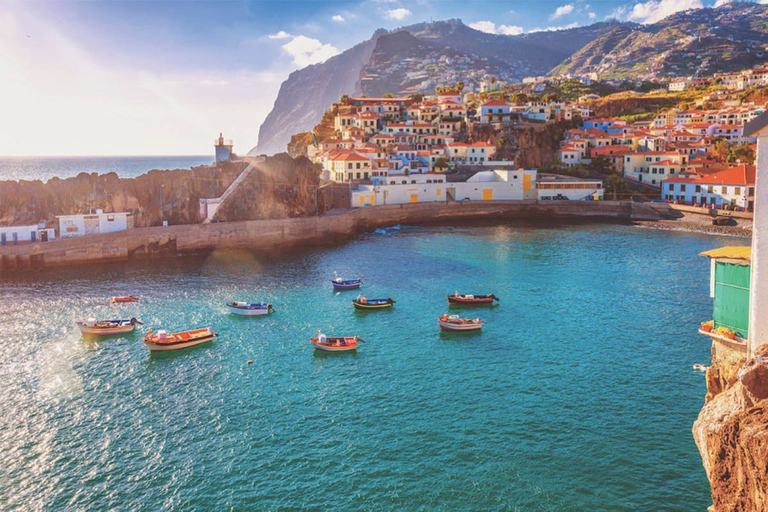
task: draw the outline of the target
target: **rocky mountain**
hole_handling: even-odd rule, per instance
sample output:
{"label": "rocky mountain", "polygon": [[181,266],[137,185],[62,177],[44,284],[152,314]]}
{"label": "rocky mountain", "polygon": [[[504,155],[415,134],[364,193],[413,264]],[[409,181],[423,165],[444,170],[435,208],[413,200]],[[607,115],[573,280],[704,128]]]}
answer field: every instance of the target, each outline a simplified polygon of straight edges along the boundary
{"label": "rocky mountain", "polygon": [[652,79],[669,76],[708,76],[714,73],[739,70],[765,62],[766,48],[768,41],[768,6],[751,3],[736,2],[720,8],[691,10],[676,13],[654,24],[647,25],[627,24],[619,25],[586,45],[552,70],[550,75],[595,73],[606,78],[631,78]]}
{"label": "rocky mountain", "polygon": [[709,8],[679,12],[654,24],[642,25],[612,21],[564,30],[539,32],[510,36],[484,33],[467,26],[459,20],[415,24],[390,32],[380,29],[368,40],[324,62],[292,73],[282,85],[273,109],[261,127],[256,152],[265,153],[284,152],[292,134],[310,130],[319,122],[325,109],[343,94],[377,96],[389,92],[394,94],[433,93],[435,86],[450,84],[460,80],[470,87],[491,76],[507,81],[515,81],[530,76],[596,72],[606,78],[656,78],[672,76],[706,76],[715,72],[741,69],[764,62],[768,43],[768,6],[736,2],[716,9]]}
{"label": "rocky mountain", "polygon": [[293,72],[282,85],[273,109],[260,128],[258,146],[253,151],[269,154],[284,151],[292,134],[309,130],[319,122],[325,109],[343,94],[366,94],[370,96],[385,93],[403,94],[419,91],[432,93],[437,85],[452,83],[458,80],[478,82],[492,74],[503,80],[521,80],[524,76],[546,74],[551,68],[592,40],[613,29],[619,23],[608,22],[565,30],[512,36],[487,34],[467,27],[459,19],[412,25],[392,32],[379,30],[368,40],[324,62]]}

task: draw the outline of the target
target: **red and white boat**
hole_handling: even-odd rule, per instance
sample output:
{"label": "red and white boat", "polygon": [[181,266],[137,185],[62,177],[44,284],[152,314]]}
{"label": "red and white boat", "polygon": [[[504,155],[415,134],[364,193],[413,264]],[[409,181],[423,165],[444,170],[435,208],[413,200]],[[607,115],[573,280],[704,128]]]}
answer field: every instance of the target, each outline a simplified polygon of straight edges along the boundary
{"label": "red and white boat", "polygon": [[128,296],[115,296],[110,299],[110,304],[121,303],[127,303],[138,302],[139,300],[139,296],[135,296],[132,295]]}
{"label": "red and white boat", "polygon": [[499,298],[492,294],[459,294],[456,292],[452,295],[447,296],[450,305],[489,305],[494,303],[494,301],[499,301]]}
{"label": "red and white boat", "polygon": [[311,338],[310,340],[315,349],[325,351],[332,352],[355,351],[358,346],[358,341],[363,341],[358,336],[350,337],[329,337],[319,333],[319,336]]}
{"label": "red and white boat", "polygon": [[453,331],[471,331],[480,330],[485,323],[479,319],[465,319],[461,318],[457,315],[443,315],[438,320],[438,324],[442,330]]}
{"label": "red and white boat", "polygon": [[151,352],[179,350],[191,347],[212,341],[214,337],[219,336],[209,327],[193,330],[169,334],[165,331],[161,330],[156,333],[148,331],[143,341],[147,346]]}

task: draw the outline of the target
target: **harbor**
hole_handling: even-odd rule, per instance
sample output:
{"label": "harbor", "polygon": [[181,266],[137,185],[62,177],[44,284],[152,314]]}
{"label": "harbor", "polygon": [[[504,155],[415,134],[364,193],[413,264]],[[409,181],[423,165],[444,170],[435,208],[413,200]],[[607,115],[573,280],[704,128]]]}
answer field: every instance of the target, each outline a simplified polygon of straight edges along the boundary
{"label": "harbor", "polygon": [[[365,233],[338,246],[308,249],[269,262],[246,251],[219,251],[183,258],[47,269],[11,276],[0,283],[8,359],[0,371],[9,389],[0,400],[8,418],[1,442],[4,505],[48,509],[82,507],[116,508],[140,500],[146,508],[158,508],[168,498],[182,508],[313,509],[316,499],[332,509],[356,508],[361,502],[380,509],[458,508],[585,509],[706,509],[708,484],[688,428],[700,405],[705,383],[692,364],[709,362],[709,342],[691,335],[691,327],[712,316],[706,262],[688,256],[723,246],[723,237],[636,230],[607,223],[564,226],[408,227]],[[205,345],[167,354],[151,354],[141,340],[146,330],[172,333],[209,325],[219,336]],[[74,321],[88,316],[99,318],[139,318],[144,324],[136,332],[95,341],[83,338]],[[330,355],[314,349],[309,340],[319,330],[330,335],[357,335],[364,340],[356,351]],[[439,330],[436,319],[446,313],[485,320],[482,330],[463,334]],[[498,306],[450,307],[446,298],[456,292],[495,293]],[[225,305],[232,300],[270,303],[276,312],[254,318],[234,316]],[[351,303],[360,293],[369,298],[394,298],[394,307],[374,312],[357,311]],[[344,280],[364,275],[361,290],[334,291],[330,281],[335,270]],[[204,496],[186,491],[215,479],[217,488]],[[109,305],[110,298],[130,294],[141,299]],[[665,452],[647,456],[662,444]],[[318,481],[332,474],[333,484]]]}

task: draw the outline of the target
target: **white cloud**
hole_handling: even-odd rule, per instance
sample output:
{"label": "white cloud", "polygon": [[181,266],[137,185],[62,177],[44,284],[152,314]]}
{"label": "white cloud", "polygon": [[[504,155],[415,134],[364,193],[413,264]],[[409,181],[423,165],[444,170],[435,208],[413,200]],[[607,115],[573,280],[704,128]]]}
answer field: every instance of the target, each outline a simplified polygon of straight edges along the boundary
{"label": "white cloud", "polygon": [[561,26],[552,26],[544,28],[537,28],[529,30],[529,33],[532,33],[546,31],[554,31],[565,30],[578,27],[580,23],[574,22],[567,25]]}
{"label": "white cloud", "polygon": [[387,11],[386,16],[387,19],[396,20],[402,20],[411,15],[412,13],[408,9],[402,8],[398,8]]}
{"label": "white cloud", "polygon": [[501,25],[498,30],[500,34],[509,35],[518,35],[523,33],[524,31],[523,27],[519,26],[511,25]]}
{"label": "white cloud", "polygon": [[589,12],[588,15],[590,19],[595,19],[596,17],[596,13],[594,12]]}
{"label": "white cloud", "polygon": [[732,3],[733,0],[717,0],[714,5],[715,9],[716,8]]}
{"label": "white cloud", "polygon": [[291,41],[281,46],[292,58],[292,63],[301,68],[322,62],[340,53],[337,48],[328,43],[324,44],[319,40],[301,35],[293,37]]}
{"label": "white cloud", "polygon": [[291,35],[285,31],[281,30],[275,34],[272,34],[268,35],[269,39],[285,39],[291,37]]}
{"label": "white cloud", "polygon": [[345,20],[345,18],[341,15],[334,15],[332,18],[333,21],[338,22],[344,22]]}
{"label": "white cloud", "polygon": [[496,28],[495,23],[486,20],[487,21],[479,21],[474,23],[470,23],[469,26],[474,29],[483,32],[492,34],[515,35],[522,34],[524,31],[523,27],[511,25],[501,25]]}
{"label": "white cloud", "polygon": [[703,4],[701,0],[648,0],[648,1],[635,4],[630,11],[626,6],[615,9],[608,17],[649,24],[655,23],[679,11],[703,8]]}
{"label": "white cloud", "polygon": [[493,34],[497,34],[496,28],[494,23],[490,21],[480,21],[469,24],[469,27],[482,32]]}
{"label": "white cloud", "polygon": [[554,20],[561,17],[569,14],[574,11],[574,4],[567,4],[562,6],[557,7],[553,14],[549,18],[550,20]]}

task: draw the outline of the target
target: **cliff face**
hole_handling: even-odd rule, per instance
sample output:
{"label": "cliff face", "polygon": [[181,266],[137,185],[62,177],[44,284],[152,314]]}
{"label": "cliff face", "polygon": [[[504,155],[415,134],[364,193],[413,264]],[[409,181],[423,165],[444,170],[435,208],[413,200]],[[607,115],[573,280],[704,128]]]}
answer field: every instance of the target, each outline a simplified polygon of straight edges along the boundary
{"label": "cliff face", "polygon": [[693,427],[693,434],[712,488],[712,512],[761,512],[768,508],[768,346],[759,347],[754,357],[745,363],[739,352],[716,344],[713,348],[713,364],[707,371],[708,399]]}
{"label": "cliff face", "polygon": [[372,38],[322,63],[310,66],[294,72],[282,84],[273,108],[260,127],[256,152],[261,153],[272,154],[285,151],[292,134],[310,130],[320,121],[324,112],[331,103],[338,101],[341,95],[346,94],[352,95],[360,93],[359,81],[361,68],[369,60],[377,38],[381,34],[377,31]]}
{"label": "cliff face", "polygon": [[84,213],[100,208],[106,211],[129,211],[133,213],[135,227],[161,225],[161,218],[173,224],[199,223],[199,198],[219,197],[244,167],[245,163],[231,163],[217,167],[203,166],[188,170],[151,171],[135,178],[120,178],[114,173],[100,175],[82,173],[76,177],[65,179],[54,178],[45,183],[38,181],[0,181],[0,222],[4,225],[27,225],[42,222],[53,222],[56,215]]}
{"label": "cliff face", "polygon": [[534,167],[551,166],[556,162],[556,152],[566,130],[575,127],[574,123],[570,121],[559,121],[554,123],[538,124],[531,124],[523,126],[515,126],[505,125],[499,130],[494,129],[492,125],[474,125],[471,135],[473,141],[491,142],[497,146],[497,152],[493,158],[515,161],[516,166],[528,168]]}
{"label": "cliff face", "polygon": [[296,71],[282,84],[273,108],[260,128],[258,146],[253,151],[270,154],[285,151],[293,133],[310,131],[321,119],[324,111],[344,93],[352,96],[364,93],[371,96],[387,93],[410,94],[419,90],[431,94],[435,86],[460,81],[477,84],[488,75],[494,75],[503,80],[520,80],[525,76],[546,74],[551,68],[595,38],[613,29],[617,22],[598,23],[585,27],[513,36],[489,34],[472,29],[457,19],[408,26],[390,33],[380,29],[368,40],[322,63]]}
{"label": "cliff face", "polygon": [[318,211],[317,201],[319,181],[318,173],[311,161],[304,157],[294,159],[284,153],[268,158],[257,166],[234,193],[217,211],[217,219],[221,222],[225,222],[307,216],[317,215]]}

